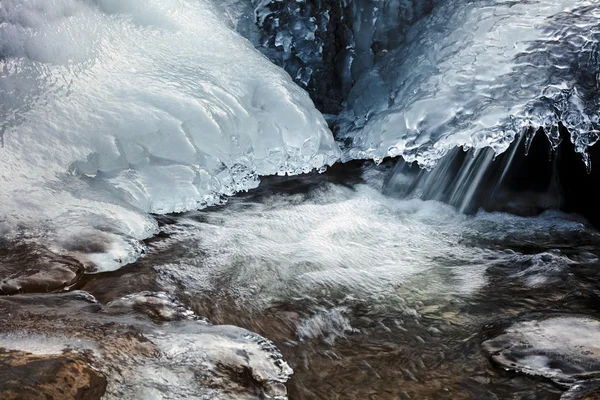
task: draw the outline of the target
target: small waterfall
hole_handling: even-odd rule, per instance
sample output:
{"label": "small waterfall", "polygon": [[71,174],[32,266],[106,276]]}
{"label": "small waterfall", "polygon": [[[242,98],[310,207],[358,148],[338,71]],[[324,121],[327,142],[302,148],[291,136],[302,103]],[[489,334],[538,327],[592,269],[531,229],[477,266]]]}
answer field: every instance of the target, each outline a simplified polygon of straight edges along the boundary
{"label": "small waterfall", "polygon": [[[543,130],[527,130],[517,137],[505,152],[497,155],[491,148],[473,149],[455,148],[440,160],[435,167],[429,170],[420,168],[416,162],[409,163],[400,158],[388,174],[383,191],[390,196],[402,198],[417,198],[446,202],[462,212],[471,213],[481,208],[509,212],[522,215],[534,215],[549,209],[558,209],[581,214],[594,224],[600,223],[600,213],[597,206],[600,202],[600,192],[595,189],[600,181],[600,172],[595,170],[588,172],[569,139],[570,132],[561,124],[558,133],[563,140],[555,147],[549,142]],[[593,160],[600,156],[600,150],[592,147],[589,154]]]}

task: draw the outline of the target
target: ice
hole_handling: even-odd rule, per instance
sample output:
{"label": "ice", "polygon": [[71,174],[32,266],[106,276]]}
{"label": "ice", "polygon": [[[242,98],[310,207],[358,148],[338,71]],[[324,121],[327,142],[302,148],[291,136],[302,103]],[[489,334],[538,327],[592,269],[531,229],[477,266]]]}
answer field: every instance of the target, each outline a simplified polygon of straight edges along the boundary
{"label": "ice", "polygon": [[597,356],[600,346],[599,336],[600,330],[600,321],[583,315],[575,315],[553,314],[535,314],[523,316],[512,324],[502,329],[497,336],[491,337],[482,343],[484,350],[489,353],[492,359],[505,368],[548,378],[565,385],[570,385],[578,381],[595,377],[600,369],[600,361]]}
{"label": "ice", "polygon": [[216,9],[216,12],[226,16],[229,21],[229,25],[256,46],[260,46],[260,32],[255,20],[255,15],[254,8],[251,2],[247,0],[223,0],[219,1],[215,1],[212,3]]}
{"label": "ice", "polygon": [[154,320],[163,321],[194,320],[208,322],[204,319],[195,315],[192,311],[188,309],[174,296],[163,292],[157,292],[143,291],[145,292],[134,293],[108,303],[104,311],[108,313],[120,314],[140,312],[147,315]]}
{"label": "ice", "polygon": [[239,1],[220,2],[173,0],[164,1],[68,0],[4,0],[0,5],[0,135],[2,139],[0,171],[0,230],[14,236],[26,231],[29,238],[43,237],[51,246],[68,251],[81,241],[99,240],[105,244],[105,250],[90,257],[99,269],[113,269],[135,259],[143,249],[138,242],[156,232],[157,224],[148,214],[180,212],[219,203],[226,196],[256,187],[261,175],[302,173],[334,163],[339,151],[324,120],[307,95],[285,73],[262,56],[233,29],[250,29],[244,16],[247,11]]}
{"label": "ice", "polygon": [[325,2],[311,2],[291,0],[278,1],[268,0],[252,0],[256,22],[261,31],[259,47],[272,61],[284,68],[297,83],[305,88],[314,87],[314,80],[319,71],[327,67],[324,62],[324,51],[326,37],[333,38],[329,25],[330,19],[330,5]]}
{"label": "ice", "polygon": [[479,0],[443,1],[431,14],[418,22],[408,31],[406,43],[387,54],[354,85],[348,99],[348,104],[339,121],[340,137],[350,142],[345,158],[371,158],[380,160],[387,156],[402,156],[408,161],[418,161],[421,166],[432,167],[440,157],[456,146],[471,148],[492,147],[497,153],[506,150],[513,139],[527,127],[542,127],[554,147],[560,142],[557,126],[560,122],[568,128],[577,151],[581,153],[589,169],[590,165],[586,150],[597,141],[600,128],[598,105],[600,101],[597,74],[599,64],[598,51],[600,40],[600,8],[597,2],[585,0],[536,0],[524,2]]}
{"label": "ice", "polygon": [[600,391],[600,380],[596,379],[590,379],[590,380],[578,382],[572,386],[569,390],[562,395],[560,399],[563,400],[577,400],[592,399],[597,396]]}
{"label": "ice", "polygon": [[298,84],[309,89],[313,98],[325,112],[335,112],[354,83],[358,79],[366,72],[388,51],[404,43],[408,29],[414,22],[430,11],[439,0],[336,0],[312,2],[303,0],[251,0],[255,7],[256,21],[262,32],[261,49],[269,58],[289,72]]}
{"label": "ice", "polygon": [[18,332],[8,332],[10,333],[0,332],[0,339],[1,347],[8,350],[25,351],[29,353],[41,355],[45,354],[50,355],[55,355],[62,354],[65,350],[76,351],[80,351],[86,349],[97,349],[97,347],[92,341],[84,339],[78,339],[64,335],[50,336],[41,334]]}
{"label": "ice", "polygon": [[405,43],[407,33],[412,24],[431,11],[434,5],[441,2],[440,0],[359,0],[348,2],[347,8],[350,16],[347,22],[349,30],[344,49],[339,57],[345,60],[344,65],[349,69],[344,76],[352,80],[345,85],[353,84],[366,73],[370,71],[373,67],[388,51],[392,50]]}
{"label": "ice", "polygon": [[88,292],[75,291],[71,293],[4,297],[0,301],[0,309],[6,312],[5,322],[0,329],[0,347],[38,354],[60,354],[64,352],[83,353],[93,367],[106,375],[108,383],[105,399],[259,399],[287,399],[285,383],[293,372],[272,342],[252,332],[233,326],[211,325],[185,308],[172,296],[160,292],[154,293],[148,292],[133,294],[102,307]]}

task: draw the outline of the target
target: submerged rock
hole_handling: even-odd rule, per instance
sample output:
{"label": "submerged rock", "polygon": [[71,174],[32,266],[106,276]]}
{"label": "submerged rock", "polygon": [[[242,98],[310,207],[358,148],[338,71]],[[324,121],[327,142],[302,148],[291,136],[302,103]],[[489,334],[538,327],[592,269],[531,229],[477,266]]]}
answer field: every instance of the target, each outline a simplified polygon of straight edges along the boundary
{"label": "submerged rock", "polygon": [[7,351],[0,348],[0,398],[6,400],[44,400],[48,399],[75,400],[100,400],[105,393],[107,385],[106,377],[100,372],[90,367],[88,363],[81,354],[71,353],[56,355],[36,355],[20,351]]}
{"label": "submerged rock", "polygon": [[482,344],[483,349],[487,352],[493,361],[506,369],[547,378],[559,384],[570,386],[577,384],[581,381],[600,377],[600,320],[582,315],[550,314],[542,314],[538,313],[525,315],[511,322],[497,326],[487,326],[488,332]]}

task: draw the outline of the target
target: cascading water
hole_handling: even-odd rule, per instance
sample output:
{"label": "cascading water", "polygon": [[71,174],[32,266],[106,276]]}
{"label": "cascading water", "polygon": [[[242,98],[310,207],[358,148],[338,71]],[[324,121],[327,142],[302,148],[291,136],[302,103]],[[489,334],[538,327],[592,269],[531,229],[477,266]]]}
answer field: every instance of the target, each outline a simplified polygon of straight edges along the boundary
{"label": "cascading water", "polygon": [[[591,0],[313,0],[1,0],[0,13],[0,292],[17,296],[0,299],[0,371],[20,351],[89,365],[98,373],[96,390],[112,398],[286,398],[286,384],[291,398],[509,398],[557,398],[595,390],[596,341],[600,236],[585,219],[556,210],[578,211],[597,224],[598,173],[592,165],[600,132],[600,5]],[[493,368],[485,354],[495,363],[521,373],[545,376],[549,381],[534,381]],[[578,342],[564,332],[571,322],[586,339]],[[0,398],[13,390],[0,374]],[[519,336],[529,345],[527,355],[519,354]]]}

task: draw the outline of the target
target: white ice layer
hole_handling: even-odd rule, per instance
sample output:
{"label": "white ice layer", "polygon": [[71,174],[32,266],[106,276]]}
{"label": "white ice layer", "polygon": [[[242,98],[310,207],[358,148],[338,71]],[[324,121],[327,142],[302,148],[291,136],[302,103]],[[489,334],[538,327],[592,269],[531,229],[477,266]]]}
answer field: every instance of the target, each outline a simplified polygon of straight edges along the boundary
{"label": "white ice layer", "polygon": [[600,370],[600,362],[598,355],[600,348],[600,321],[583,315],[539,314],[510,325],[500,334],[483,342],[483,348],[490,354],[492,359],[505,368],[548,378],[565,385],[569,385],[581,380],[597,377]]}
{"label": "white ice layer", "polygon": [[300,173],[331,164],[338,158],[338,150],[326,123],[307,95],[293,83],[289,76],[258,53],[248,41],[233,30],[244,23],[240,1],[219,2],[175,0],[3,0],[0,4],[0,166],[0,234],[37,226],[43,234],[61,238],[62,245],[88,236],[106,243],[106,250],[92,258],[102,268],[113,268],[135,257],[137,241],[155,232],[157,223],[146,213],[167,213],[199,208],[219,202],[222,196],[256,187],[259,175]]}
{"label": "white ice layer", "polygon": [[573,142],[589,167],[586,149],[597,141],[600,129],[600,86],[598,77],[600,33],[600,6],[598,2],[587,0],[535,0],[524,2],[501,0],[442,1],[431,14],[414,25],[408,33],[406,44],[389,53],[353,87],[348,100],[348,104],[340,119],[341,137],[351,140],[346,158],[380,158],[401,155],[409,161],[417,161],[423,166],[430,167],[451,148],[459,145],[478,148],[490,146],[497,152],[504,151],[515,136],[526,127],[543,128],[554,146],[560,142],[557,126],[560,122],[568,128]]}

